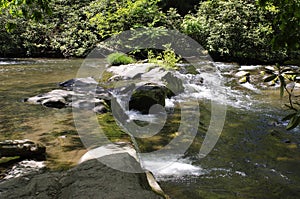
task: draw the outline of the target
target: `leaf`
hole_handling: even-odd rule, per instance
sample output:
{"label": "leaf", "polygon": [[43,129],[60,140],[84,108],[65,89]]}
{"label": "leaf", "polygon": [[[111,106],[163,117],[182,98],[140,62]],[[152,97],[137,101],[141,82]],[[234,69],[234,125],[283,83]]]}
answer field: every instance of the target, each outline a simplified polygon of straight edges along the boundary
{"label": "leaf", "polygon": [[265,71],[266,73],[271,75],[274,74],[274,71],[269,69],[265,69]]}
{"label": "leaf", "polygon": [[263,80],[265,81],[263,82],[269,82],[275,79],[277,76],[278,75],[274,74],[270,76],[269,76]]}
{"label": "leaf", "polygon": [[294,72],[287,72],[289,73],[285,73],[283,74],[290,75],[300,75],[300,73]]}
{"label": "leaf", "polygon": [[300,117],[298,115],[294,115],[296,116],[292,117],[289,123],[286,128],[288,130],[289,130],[293,129],[299,125],[300,121]]}
{"label": "leaf", "polygon": [[288,72],[288,71],[292,71],[291,68],[286,68],[282,70],[281,73]]}
{"label": "leaf", "polygon": [[283,121],[291,120],[297,113],[293,113],[291,114],[290,114],[284,117],[282,120]]}
{"label": "leaf", "polygon": [[12,29],[13,31],[16,27],[16,24],[14,23],[9,22],[5,24],[5,29],[6,27],[7,32],[12,32]]}

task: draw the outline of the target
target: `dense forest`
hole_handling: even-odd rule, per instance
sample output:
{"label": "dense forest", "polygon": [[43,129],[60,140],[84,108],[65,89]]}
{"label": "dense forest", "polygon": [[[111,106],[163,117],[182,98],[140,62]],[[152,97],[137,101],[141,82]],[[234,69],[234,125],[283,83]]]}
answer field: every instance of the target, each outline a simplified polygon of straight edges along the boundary
{"label": "dense forest", "polygon": [[0,57],[84,57],[100,42],[125,30],[141,27],[160,27],[179,30],[196,40],[208,51],[215,60],[228,61],[235,61],[241,63],[283,63],[288,60],[299,59],[299,42],[300,2],[296,0],[283,1],[231,0],[225,1],[221,0],[207,1],[193,0],[183,1],[177,0],[173,1],[169,0],[80,0],[22,1],[12,0],[14,1],[1,1],[0,30]]}

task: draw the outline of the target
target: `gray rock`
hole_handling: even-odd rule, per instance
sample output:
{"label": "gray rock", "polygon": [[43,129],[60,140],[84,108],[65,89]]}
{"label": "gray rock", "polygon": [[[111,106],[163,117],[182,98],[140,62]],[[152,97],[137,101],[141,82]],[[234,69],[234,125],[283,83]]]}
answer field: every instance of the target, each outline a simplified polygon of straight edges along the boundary
{"label": "gray rock", "polygon": [[[96,81],[90,78],[81,78],[86,81],[80,79],[72,79],[65,82],[61,85],[67,86],[71,86],[69,87],[72,88],[72,91],[68,90],[56,89],[49,92],[32,97],[28,98],[25,102],[36,104],[40,104],[47,107],[56,108],[63,108],[67,106],[71,106],[75,108],[81,108],[93,110],[95,108],[95,113],[103,113],[107,111],[102,106],[101,111],[97,106],[109,104],[109,102],[111,99],[111,94],[106,90],[101,87],[93,85]],[[73,88],[75,80],[77,80],[83,85],[92,85],[94,86],[90,88],[86,86],[84,87],[79,87],[79,90]]]}
{"label": "gray rock", "polygon": [[[21,198],[25,199],[38,198],[46,199],[59,198],[86,198],[109,199],[123,198],[126,199],[139,198],[156,199],[163,198],[152,191],[146,179],[146,174],[144,173],[137,174],[133,173],[126,173],[113,169],[94,159],[85,162],[65,172],[51,172],[43,171],[43,173],[31,174],[24,177],[16,178],[5,181],[0,184],[0,192],[1,198]],[[126,153],[122,153],[120,154],[115,154],[114,157],[107,157],[111,161],[120,160],[129,167],[140,168],[138,162],[132,157]]]}
{"label": "gray rock", "polygon": [[158,104],[162,106],[165,106],[165,99],[167,95],[167,91],[168,89],[164,86],[154,84],[150,83],[151,84],[146,84],[141,86],[134,90],[129,101],[129,110],[135,110],[139,111],[144,114],[148,114],[150,107],[156,104]]}
{"label": "gray rock", "polygon": [[85,87],[94,86],[98,84],[98,83],[95,79],[91,77],[86,77],[88,78],[76,78],[72,79],[59,83],[59,86],[68,88],[68,89],[72,90],[74,86],[79,87]]}
{"label": "gray rock", "polygon": [[59,89],[55,89],[47,93],[42,94],[32,97],[28,98],[26,101],[30,103],[37,104],[42,104],[42,102],[48,99],[55,98],[64,98],[65,100],[71,97],[75,94],[74,93],[73,91],[68,91]]}
{"label": "gray rock", "polygon": [[155,65],[151,63],[138,63],[136,64],[132,64],[116,66],[111,66],[113,67],[108,68],[108,71],[114,73],[115,75],[116,76],[112,79],[119,79],[117,80],[126,79],[133,79],[145,73],[150,69],[148,68],[154,67]]}
{"label": "gray rock", "polygon": [[108,68],[108,71],[114,73],[115,75],[110,78],[110,81],[119,81],[134,80],[138,79],[140,83],[136,85],[139,86],[149,82],[167,87],[171,91],[173,91],[168,94],[168,98],[169,97],[175,94],[178,94],[184,91],[184,88],[181,79],[174,75],[174,72],[168,71],[154,64],[150,63],[138,63],[140,64],[135,64],[123,65],[116,67],[112,67]]}
{"label": "gray rock", "polygon": [[64,108],[67,104],[66,100],[65,99],[65,98],[59,96],[56,96],[49,98],[42,101],[41,104],[44,106],[54,108]]}

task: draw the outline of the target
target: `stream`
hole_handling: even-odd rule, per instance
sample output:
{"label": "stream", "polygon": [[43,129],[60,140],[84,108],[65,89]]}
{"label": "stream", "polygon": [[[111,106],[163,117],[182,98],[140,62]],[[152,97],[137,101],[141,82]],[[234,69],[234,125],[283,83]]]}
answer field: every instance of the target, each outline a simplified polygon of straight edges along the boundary
{"label": "stream", "polygon": [[[166,101],[167,121],[159,134],[151,138],[136,140],[139,148],[142,152],[150,152],[165,146],[176,135],[181,117],[179,104],[193,98],[195,100],[187,104],[187,109],[196,105],[200,107],[201,112],[196,137],[183,155],[172,154],[157,156],[145,156],[141,159],[144,167],[152,172],[165,192],[172,198],[184,199],[199,198],[300,198],[300,128],[289,131],[284,130],[286,123],[280,120],[286,115],[284,107],[284,101],[280,100],[279,91],[272,89],[260,89],[249,83],[242,85],[235,81],[229,71],[237,71],[241,66],[229,63],[213,63],[220,73],[212,75],[208,72],[202,72],[197,76],[184,75],[185,85],[185,92]],[[26,59],[22,60],[0,60],[0,140],[13,139],[29,139],[43,143],[47,148],[47,158],[44,164],[47,168],[56,170],[66,169],[77,164],[81,156],[87,151],[81,142],[74,124],[71,108],[59,109],[46,108],[42,106],[24,103],[22,99],[47,92],[58,87],[58,83],[75,77],[78,70],[84,60],[78,59],[67,60],[63,59]],[[200,158],[198,154],[206,134],[211,117],[211,100],[220,105],[226,105],[226,117],[223,129],[217,143],[208,155]],[[226,87],[223,93],[217,93],[208,85],[220,79]],[[151,117],[142,117],[139,113],[132,111],[127,113],[131,120],[153,121]],[[10,174],[13,164],[7,168],[0,167],[2,178]],[[111,115],[104,115],[105,121],[111,122],[113,119]],[[204,83],[200,84],[195,83],[195,77],[203,79]],[[221,95],[226,95],[226,101],[221,101],[225,98]],[[246,68],[255,66],[242,66]]]}

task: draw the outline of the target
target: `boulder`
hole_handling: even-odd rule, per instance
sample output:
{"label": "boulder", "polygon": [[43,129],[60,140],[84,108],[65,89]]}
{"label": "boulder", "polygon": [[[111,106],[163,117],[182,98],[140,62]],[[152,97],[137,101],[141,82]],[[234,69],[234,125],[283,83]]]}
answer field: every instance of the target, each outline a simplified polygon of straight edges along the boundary
{"label": "boulder", "polygon": [[[88,198],[111,199],[120,198],[129,199],[136,198],[159,199],[163,198],[163,197],[153,192],[146,178],[147,178],[145,173],[127,173],[116,170],[109,167],[97,160],[93,159],[85,162],[67,171],[63,172],[40,171],[40,173],[31,174],[21,177],[8,180],[1,183],[0,188],[1,198],[21,198],[25,199],[36,198],[50,199],[55,198]],[[106,157],[110,161],[116,161],[130,167],[141,169],[139,163],[127,153],[123,153],[119,154],[116,154],[112,157]]]}
{"label": "boulder", "polygon": [[66,103],[66,101],[74,95],[74,92],[72,91],[68,91],[59,89],[55,89],[47,93],[36,95],[38,96],[31,97],[26,100],[28,102],[34,104],[41,104],[47,100],[53,98],[54,101],[59,99],[59,101]]}
{"label": "boulder", "polygon": [[139,82],[140,82],[144,84],[148,82],[155,84],[163,85],[169,89],[168,97],[181,93],[184,91],[184,87],[181,79],[177,76],[176,77],[176,72],[172,71],[167,71],[164,69],[154,64],[150,63],[138,63],[140,64],[135,64],[123,65],[116,67],[112,67],[108,68],[108,71],[111,72],[115,75],[110,78],[110,81],[118,81],[137,80],[138,78]]}
{"label": "boulder", "polygon": [[167,92],[168,90],[165,86],[149,83],[150,84],[145,84],[141,86],[134,90],[129,101],[129,110],[135,110],[139,111],[144,114],[148,114],[149,112],[150,107],[156,104],[158,104],[162,106],[165,106],[165,100],[167,96]]}

